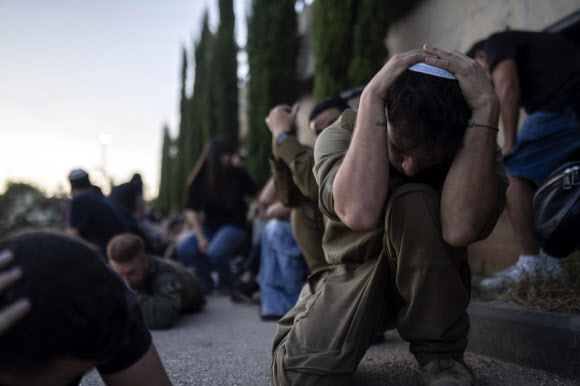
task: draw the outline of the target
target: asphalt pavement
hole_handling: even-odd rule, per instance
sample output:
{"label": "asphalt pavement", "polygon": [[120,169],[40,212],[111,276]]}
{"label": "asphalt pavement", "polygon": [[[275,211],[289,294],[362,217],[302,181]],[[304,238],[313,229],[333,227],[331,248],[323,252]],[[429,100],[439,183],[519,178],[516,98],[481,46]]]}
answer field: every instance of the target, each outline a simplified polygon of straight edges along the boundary
{"label": "asphalt pavement", "polygon": [[[152,331],[154,341],[169,376],[174,385],[247,385],[252,386],[269,385],[270,355],[272,341],[276,326],[275,322],[262,322],[258,315],[258,306],[232,303],[227,296],[210,296],[202,313],[183,315],[175,326],[168,330]],[[370,346],[354,377],[353,385],[420,385],[420,370],[412,355],[408,351],[408,344],[402,340],[394,330],[385,334],[386,342]],[[536,369],[521,366],[469,352],[465,360],[474,372],[478,385],[579,385],[570,379]],[[84,377],[81,386],[104,385],[99,375],[93,371]]]}

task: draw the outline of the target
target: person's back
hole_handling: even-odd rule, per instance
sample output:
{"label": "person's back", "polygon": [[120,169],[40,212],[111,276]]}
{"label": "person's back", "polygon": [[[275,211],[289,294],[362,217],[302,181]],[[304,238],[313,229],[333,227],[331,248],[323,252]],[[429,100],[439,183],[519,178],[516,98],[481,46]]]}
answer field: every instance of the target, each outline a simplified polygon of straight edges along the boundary
{"label": "person's back", "polygon": [[499,61],[510,57],[515,59],[519,80],[521,103],[529,114],[539,110],[546,111],[559,111],[571,103],[575,105],[577,112],[580,105],[580,100],[576,96],[580,94],[580,47],[572,40],[561,34],[525,31],[506,31],[492,34],[485,43],[488,65],[491,71]]}
{"label": "person's back", "polygon": [[107,200],[107,199],[92,192],[87,192],[73,198],[71,202],[69,226],[78,230],[80,236],[84,239],[97,245],[103,252],[109,240],[116,235],[128,231],[126,223],[118,212]]}
{"label": "person's back", "polygon": [[22,297],[29,299],[30,309],[23,319],[0,335],[0,384],[27,384],[72,385],[77,383],[84,372],[96,366],[107,385],[168,385],[169,381],[163,369],[134,297],[119,277],[106,266],[96,251],[86,244],[60,234],[39,231],[16,234],[0,240],[0,251],[8,250],[15,256],[11,267],[20,267],[23,273],[22,279],[0,298],[0,309]]}
{"label": "person's back", "polygon": [[95,191],[93,186],[90,182],[89,176],[83,169],[77,169],[70,172],[69,179],[73,198],[70,204],[68,231],[69,235],[81,237],[87,241],[97,245],[100,249],[104,257],[106,253],[106,248],[107,244],[112,237],[120,233],[128,231],[128,226],[119,213],[109,201],[99,193]]}

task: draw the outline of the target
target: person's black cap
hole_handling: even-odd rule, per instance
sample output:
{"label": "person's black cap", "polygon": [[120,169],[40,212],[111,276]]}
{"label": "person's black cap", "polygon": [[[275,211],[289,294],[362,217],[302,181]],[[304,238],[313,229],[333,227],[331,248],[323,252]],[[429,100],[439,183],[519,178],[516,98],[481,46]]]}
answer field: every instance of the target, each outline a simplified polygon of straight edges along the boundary
{"label": "person's black cap", "polygon": [[74,169],[69,175],[69,180],[72,188],[83,188],[90,187],[91,185],[88,173],[82,169]]}
{"label": "person's black cap", "polygon": [[350,107],[347,102],[343,98],[337,97],[328,97],[318,102],[314,107],[311,112],[309,116],[309,122],[316,118],[316,116],[326,109],[333,108],[338,108],[341,112]]}

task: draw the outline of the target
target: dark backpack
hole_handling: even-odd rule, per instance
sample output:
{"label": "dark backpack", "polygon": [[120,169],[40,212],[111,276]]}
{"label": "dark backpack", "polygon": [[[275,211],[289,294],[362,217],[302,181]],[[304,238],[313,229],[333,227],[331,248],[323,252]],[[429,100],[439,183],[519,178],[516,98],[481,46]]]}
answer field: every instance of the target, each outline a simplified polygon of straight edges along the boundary
{"label": "dark backpack", "polygon": [[560,258],[565,257],[576,249],[580,249],[580,161],[571,161],[564,164],[553,172],[540,186],[534,196],[533,200],[535,225],[534,230],[542,249],[548,254]]}

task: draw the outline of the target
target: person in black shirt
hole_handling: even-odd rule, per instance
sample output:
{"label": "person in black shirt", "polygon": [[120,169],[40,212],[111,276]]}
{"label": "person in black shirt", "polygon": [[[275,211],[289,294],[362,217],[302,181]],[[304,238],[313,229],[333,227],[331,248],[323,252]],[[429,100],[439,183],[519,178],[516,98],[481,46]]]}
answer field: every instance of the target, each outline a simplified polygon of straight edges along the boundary
{"label": "person in black shirt", "polygon": [[[488,287],[497,287],[518,281],[528,273],[537,272],[545,276],[552,275],[558,276],[562,271],[556,259],[542,253],[533,232],[533,196],[536,189],[550,173],[564,163],[580,155],[580,48],[575,42],[560,34],[524,31],[506,31],[493,34],[488,38],[475,44],[467,54],[474,59],[486,70],[500,100],[501,118],[505,140],[502,150],[505,168],[511,182],[507,192],[507,209],[520,249],[520,257],[515,265],[497,273],[496,277],[484,280],[482,284]],[[517,131],[520,105],[529,114],[518,134]]]}
{"label": "person in black shirt", "polygon": [[129,231],[127,224],[114,206],[101,194],[95,191],[93,186],[90,182],[88,173],[81,169],[77,169],[70,172],[69,179],[73,198],[70,204],[69,225],[67,231],[69,235],[74,237],[79,236],[85,240],[98,246],[104,260],[106,255],[106,247],[109,240],[117,234],[124,233]]}
{"label": "person in black shirt", "polygon": [[170,385],[134,295],[118,275],[105,265],[93,247],[63,234],[41,231],[26,231],[0,239],[0,276],[17,271],[21,277],[8,288],[0,288],[0,323],[10,307],[20,304],[20,320],[12,319],[8,325],[0,326],[0,385],[76,385],[87,370],[96,367],[106,384],[110,386],[159,386]]}
{"label": "person in black shirt", "polygon": [[187,185],[186,221],[193,231],[176,246],[176,254],[179,261],[185,266],[194,268],[207,294],[216,288],[210,273],[215,269],[219,276],[219,290],[225,290],[238,284],[237,279],[230,272],[229,263],[231,258],[248,246],[249,238],[246,221],[247,205],[247,197],[256,194],[257,187],[245,170],[231,165],[230,161],[232,152],[227,143],[221,140],[212,140],[206,146],[189,177]]}

